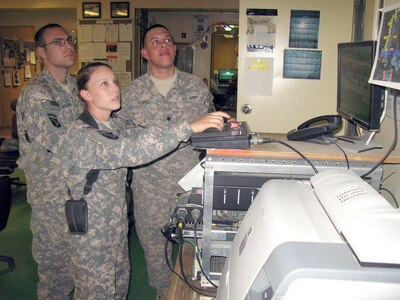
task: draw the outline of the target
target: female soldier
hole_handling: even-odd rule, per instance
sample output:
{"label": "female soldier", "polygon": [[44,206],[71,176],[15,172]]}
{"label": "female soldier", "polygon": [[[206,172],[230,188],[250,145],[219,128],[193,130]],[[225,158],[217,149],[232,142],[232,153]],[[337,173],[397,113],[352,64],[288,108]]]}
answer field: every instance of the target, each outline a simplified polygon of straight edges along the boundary
{"label": "female soldier", "polygon": [[[72,275],[75,287],[74,299],[125,299],[128,291],[130,269],[127,239],[128,225],[125,194],[126,167],[147,163],[173,150],[180,142],[188,139],[192,132],[200,132],[211,127],[223,129],[223,117],[230,118],[226,113],[218,112],[207,114],[192,123],[180,123],[168,128],[143,128],[116,117],[111,117],[112,112],[120,108],[120,90],[116,82],[116,78],[109,65],[101,63],[93,63],[82,68],[77,74],[77,84],[80,97],[85,101],[87,107],[80,117],[69,128],[65,137],[62,150],[63,170],[70,192],[70,198],[66,206],[66,215],[70,232],[68,239]],[[80,212],[85,216],[86,210],[75,210],[78,203],[87,205],[87,220],[81,218]]]}

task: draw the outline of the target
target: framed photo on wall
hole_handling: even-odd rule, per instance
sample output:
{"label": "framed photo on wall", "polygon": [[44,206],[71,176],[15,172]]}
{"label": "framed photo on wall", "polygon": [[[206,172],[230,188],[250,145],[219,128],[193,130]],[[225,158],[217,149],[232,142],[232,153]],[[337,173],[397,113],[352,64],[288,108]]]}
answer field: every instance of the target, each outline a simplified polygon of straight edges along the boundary
{"label": "framed photo on wall", "polygon": [[82,17],[85,18],[101,18],[101,2],[83,2],[82,5]]}
{"label": "framed photo on wall", "polygon": [[113,18],[129,18],[129,2],[111,2],[110,5],[110,17]]}

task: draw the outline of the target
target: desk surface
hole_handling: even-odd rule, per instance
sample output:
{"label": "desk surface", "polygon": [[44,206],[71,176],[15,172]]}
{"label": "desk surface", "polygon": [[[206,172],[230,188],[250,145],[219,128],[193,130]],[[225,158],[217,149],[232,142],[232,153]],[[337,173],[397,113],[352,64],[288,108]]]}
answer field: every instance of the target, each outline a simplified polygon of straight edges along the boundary
{"label": "desk surface", "polygon": [[[259,158],[266,157],[270,158],[291,159],[301,158],[297,153],[284,145],[276,142],[253,145],[250,150],[218,149],[207,149],[207,155],[214,156],[254,157]],[[272,134],[264,133],[260,136],[279,140],[288,144],[293,147],[311,160],[339,160],[341,161],[345,159],[343,152],[334,144],[328,144],[330,145],[306,142],[292,141],[288,141],[285,134]],[[386,153],[388,147],[381,149],[376,149],[363,152],[362,153],[346,152],[349,161],[378,162]],[[400,163],[400,154],[392,153],[385,161],[385,163],[392,164],[396,164]],[[339,140],[335,142],[341,147],[346,147],[350,143]]]}

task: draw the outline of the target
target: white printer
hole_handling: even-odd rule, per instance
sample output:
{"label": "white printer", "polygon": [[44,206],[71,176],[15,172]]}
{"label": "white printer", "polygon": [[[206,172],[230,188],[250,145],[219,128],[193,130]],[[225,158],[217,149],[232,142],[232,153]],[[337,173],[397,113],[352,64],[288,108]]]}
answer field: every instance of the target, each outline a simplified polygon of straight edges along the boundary
{"label": "white printer", "polygon": [[218,290],[217,300],[254,299],[375,299],[400,299],[400,212],[394,208],[375,190],[352,171],[341,169],[330,169],[313,176],[309,182],[300,182],[281,180],[270,180],[264,184],[245,216],[236,235],[225,263]]}

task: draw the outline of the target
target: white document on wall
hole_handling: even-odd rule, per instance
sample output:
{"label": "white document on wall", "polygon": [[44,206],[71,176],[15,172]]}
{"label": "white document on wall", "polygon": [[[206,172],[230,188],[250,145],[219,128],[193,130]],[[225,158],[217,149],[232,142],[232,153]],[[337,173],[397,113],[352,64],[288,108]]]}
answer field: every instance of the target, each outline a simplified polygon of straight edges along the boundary
{"label": "white document on wall", "polygon": [[106,42],[118,42],[118,24],[109,24],[105,25],[105,38]]}
{"label": "white document on wall", "polygon": [[10,87],[12,85],[11,74],[9,71],[3,71],[4,81],[4,86],[6,87]]}
{"label": "white document on wall", "polygon": [[31,68],[30,70],[30,66],[28,63],[26,66],[25,64],[24,73],[25,79],[31,79],[32,77]]}
{"label": "white document on wall", "polygon": [[273,84],[273,66],[274,60],[273,58],[259,57],[246,57],[245,60],[245,67],[244,69],[245,73],[244,80],[245,81],[244,85],[245,89],[244,92],[246,95],[263,96],[272,96]]}
{"label": "white document on wall", "polygon": [[106,32],[105,25],[99,24],[95,24],[97,25],[93,25],[93,31],[92,29],[93,35],[93,42],[105,42]]}
{"label": "white document on wall", "polygon": [[115,73],[116,72],[126,72],[126,60],[112,59],[109,60],[109,65],[111,66]]}
{"label": "white document on wall", "polygon": [[132,33],[133,35],[132,24],[130,23],[126,23],[128,24],[119,24],[119,41],[132,41]]}
{"label": "white document on wall", "polygon": [[32,65],[35,65],[36,64],[36,60],[35,51],[31,51],[29,52],[30,56],[30,61]]}
{"label": "white document on wall", "polygon": [[132,49],[131,48],[131,43],[118,43],[118,59],[127,60],[131,60],[131,53]]}
{"label": "white document on wall", "polygon": [[93,44],[91,43],[80,43],[79,46],[79,57],[81,61],[92,61],[93,59]]}
{"label": "white document on wall", "polygon": [[93,58],[98,59],[106,59],[106,54],[107,56],[106,49],[106,43],[93,43]]}
{"label": "white document on wall", "polygon": [[82,42],[92,42],[93,38],[93,26],[91,25],[81,25],[80,28],[80,32],[79,41]]}

